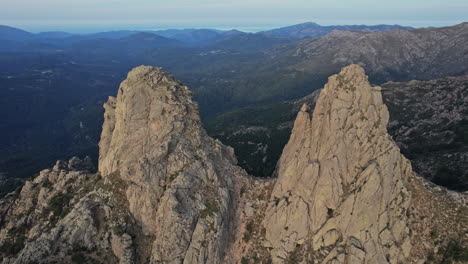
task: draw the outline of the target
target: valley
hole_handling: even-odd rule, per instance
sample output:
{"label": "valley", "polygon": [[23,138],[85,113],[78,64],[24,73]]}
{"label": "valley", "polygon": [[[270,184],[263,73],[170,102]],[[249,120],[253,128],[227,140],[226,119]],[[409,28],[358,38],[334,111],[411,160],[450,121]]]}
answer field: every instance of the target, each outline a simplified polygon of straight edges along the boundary
{"label": "valley", "polygon": [[[0,169],[5,175],[4,185],[29,177],[39,170],[52,165],[56,159],[90,155],[96,161],[103,110],[101,106],[107,97],[116,93],[115,88],[131,68],[143,64],[161,66],[177,75],[183,82],[193,88],[195,100],[199,103],[202,117],[209,133],[235,148],[241,164],[248,172],[261,177],[269,177],[289,136],[292,121],[298,110],[295,101],[323,87],[328,77],[347,64],[357,63],[365,67],[372,83],[381,84],[390,81],[428,80],[449,76],[459,76],[468,74],[466,62],[468,52],[464,41],[468,38],[467,23],[451,27],[419,29],[381,28],[386,32],[352,31],[331,31],[327,35],[301,39],[294,33],[246,33],[235,31],[188,30],[182,31],[148,32],[119,31],[88,35],[46,34],[35,35],[23,32],[0,35],[1,39],[23,43],[10,50],[3,48],[0,54],[0,85],[1,89],[2,137],[0,144]],[[302,25],[308,32],[312,32],[317,25]],[[455,187],[441,180],[444,185],[464,191],[465,187]],[[432,172],[422,173],[430,179],[435,177]],[[395,114],[401,108],[390,109]]]}

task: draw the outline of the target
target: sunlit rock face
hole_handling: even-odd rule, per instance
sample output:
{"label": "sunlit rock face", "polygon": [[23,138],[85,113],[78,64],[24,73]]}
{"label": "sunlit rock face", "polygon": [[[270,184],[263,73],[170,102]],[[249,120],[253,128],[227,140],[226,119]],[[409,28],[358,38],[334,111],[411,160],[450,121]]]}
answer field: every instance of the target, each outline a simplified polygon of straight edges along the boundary
{"label": "sunlit rock face", "polygon": [[279,263],[298,247],[306,243],[314,251],[326,251],[324,262],[331,261],[355,263],[382,263],[403,260],[408,256],[411,247],[406,224],[406,212],[411,200],[411,195],[406,187],[407,178],[413,174],[409,163],[400,153],[398,148],[387,133],[386,128],[389,116],[386,106],[382,102],[380,87],[371,87],[363,70],[359,65],[352,65],[342,69],[339,74],[331,76],[320,95],[312,115],[307,105],[303,106],[296,119],[290,140],[284,150],[277,169],[278,180],[274,188],[264,222],[266,230],[266,245],[273,248],[272,253],[274,262]]}
{"label": "sunlit rock face", "polygon": [[141,66],[131,71],[126,79],[121,85],[116,99],[110,98],[106,106],[105,119],[100,146],[99,170],[104,177],[116,173],[127,183],[126,196],[128,200],[130,212],[142,228],[143,235],[153,237],[150,261],[156,263],[214,263],[220,260],[227,243],[227,234],[237,195],[233,191],[235,178],[244,172],[235,166],[236,160],[233,150],[210,138],[202,128],[197,105],[192,100],[191,91],[160,68]]}

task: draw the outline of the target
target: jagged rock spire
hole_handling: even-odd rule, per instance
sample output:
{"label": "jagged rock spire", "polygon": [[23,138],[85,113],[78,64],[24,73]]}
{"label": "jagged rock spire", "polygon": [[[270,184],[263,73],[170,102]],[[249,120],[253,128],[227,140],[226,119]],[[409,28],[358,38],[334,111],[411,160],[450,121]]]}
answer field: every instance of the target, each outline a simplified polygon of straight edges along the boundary
{"label": "jagged rock spire", "polygon": [[315,110],[312,115],[307,106],[303,106],[296,119],[290,140],[284,150],[278,165],[278,179],[271,196],[272,200],[265,217],[264,224],[266,231],[267,246],[272,247],[273,262],[280,262],[299,246],[305,245],[324,258],[325,262],[335,259],[341,263],[383,263],[390,261],[402,260],[409,254],[410,244],[405,213],[412,198],[406,187],[407,179],[412,173],[410,164],[400,153],[398,148],[387,133],[386,127],[389,116],[386,106],[382,102],[380,87],[371,87],[363,70],[359,65],[352,65],[342,69],[340,73],[330,77],[317,102]]}
{"label": "jagged rock spire", "polygon": [[152,263],[215,263],[219,262],[227,245],[227,233],[231,222],[227,219],[233,213],[237,194],[232,192],[235,176],[245,173],[236,165],[236,159],[232,149],[209,137],[202,127],[196,103],[192,101],[191,91],[160,68],[141,66],[132,70],[120,87],[116,99],[110,98],[106,106],[105,119],[100,146],[99,170],[104,177],[116,174],[127,183],[126,192],[130,212],[142,229],[143,235],[155,238],[151,247],[150,259]]}
{"label": "jagged rock spire", "polygon": [[101,174],[106,175],[119,170],[123,175],[129,166],[137,166],[136,161],[143,157],[148,157],[159,148],[166,148],[162,151],[168,152],[169,145],[160,143],[169,141],[175,134],[185,133],[184,129],[189,127],[194,130],[200,130],[200,120],[197,106],[192,100],[190,90],[160,68],[147,66],[140,66],[129,72],[127,79],[123,81],[118,91],[117,99],[110,97],[108,102],[104,105],[106,112],[100,144],[99,170]]}

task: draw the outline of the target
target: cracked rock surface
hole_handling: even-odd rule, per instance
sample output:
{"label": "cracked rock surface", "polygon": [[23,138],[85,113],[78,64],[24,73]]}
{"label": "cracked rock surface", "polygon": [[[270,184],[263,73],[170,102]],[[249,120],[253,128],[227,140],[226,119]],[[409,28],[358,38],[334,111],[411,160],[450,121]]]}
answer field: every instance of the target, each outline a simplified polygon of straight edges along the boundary
{"label": "cracked rock surface", "polygon": [[284,263],[296,250],[304,248],[314,253],[314,258],[322,263],[393,263],[404,262],[410,255],[411,249],[410,230],[408,226],[408,210],[413,196],[408,185],[409,178],[416,177],[412,171],[409,161],[400,153],[399,149],[388,134],[386,128],[389,117],[387,107],[383,104],[380,87],[371,87],[363,70],[359,65],[352,65],[342,69],[340,73],[330,77],[319,97],[313,115],[307,105],[303,106],[295,122],[291,137],[283,152],[277,168],[278,179],[271,195],[271,200],[266,212],[263,224],[266,230],[265,246],[272,248],[271,252],[273,263]]}
{"label": "cracked rock surface", "polygon": [[111,98],[105,106],[106,112],[100,150],[99,171],[105,177],[114,173],[118,174],[128,186],[125,193],[129,206],[129,210],[142,230],[142,235],[152,237],[152,243],[148,258],[151,263],[216,263],[221,259],[228,244],[227,234],[237,198],[234,188],[236,177],[244,173],[236,164],[236,159],[232,149],[209,137],[202,127],[196,103],[192,101],[191,91],[160,68],[141,66],[131,71],[126,79],[121,85],[116,99]]}

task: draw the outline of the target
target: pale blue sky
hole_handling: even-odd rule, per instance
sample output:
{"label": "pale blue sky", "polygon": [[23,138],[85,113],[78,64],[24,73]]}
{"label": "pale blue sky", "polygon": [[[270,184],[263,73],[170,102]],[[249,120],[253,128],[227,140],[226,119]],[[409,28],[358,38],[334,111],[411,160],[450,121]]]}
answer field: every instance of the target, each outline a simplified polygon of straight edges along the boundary
{"label": "pale blue sky", "polygon": [[324,25],[339,24],[398,24],[419,27],[452,25],[468,20],[468,0],[325,0],[236,0],[232,1],[218,0],[200,0],[196,1],[182,0],[170,0],[166,1],[152,0],[0,0],[0,24],[15,26],[32,31],[56,30],[79,31],[94,31],[118,29],[153,29],[176,28],[197,28],[206,27],[223,29],[232,28],[249,31],[254,31],[311,21]]}

